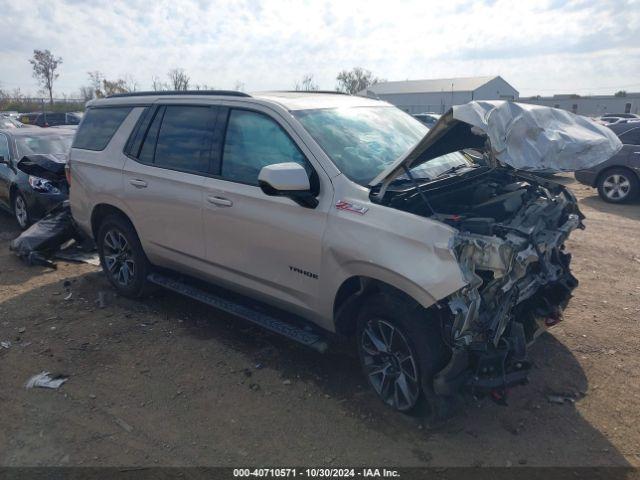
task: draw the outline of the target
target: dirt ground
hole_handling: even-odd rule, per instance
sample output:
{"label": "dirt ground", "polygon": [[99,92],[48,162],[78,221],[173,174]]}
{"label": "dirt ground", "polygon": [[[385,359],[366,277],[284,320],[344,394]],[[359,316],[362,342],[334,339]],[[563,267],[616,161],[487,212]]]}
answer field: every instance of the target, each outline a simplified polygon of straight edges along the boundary
{"label": "dirt ground", "polygon": [[[23,265],[8,249],[9,241],[19,233],[11,217],[0,213],[0,341],[11,341],[10,348],[0,348],[0,465],[156,465],[259,466],[272,465],[517,466],[640,465],[640,204],[616,206],[603,203],[593,190],[561,177],[578,194],[588,229],[574,233],[568,245],[574,256],[574,272],[581,282],[562,322],[540,338],[530,353],[535,363],[529,385],[512,390],[507,408],[487,400],[464,399],[452,420],[436,425],[395,413],[380,404],[366,386],[355,358],[338,350],[321,355],[167,291],[141,302],[116,297],[97,267],[59,262],[57,271]],[[66,373],[70,378],[59,390],[24,389],[25,380],[43,370]],[[547,394],[573,395],[575,403],[557,404],[548,402]],[[100,292],[106,292],[106,307],[100,309],[96,301]]]}

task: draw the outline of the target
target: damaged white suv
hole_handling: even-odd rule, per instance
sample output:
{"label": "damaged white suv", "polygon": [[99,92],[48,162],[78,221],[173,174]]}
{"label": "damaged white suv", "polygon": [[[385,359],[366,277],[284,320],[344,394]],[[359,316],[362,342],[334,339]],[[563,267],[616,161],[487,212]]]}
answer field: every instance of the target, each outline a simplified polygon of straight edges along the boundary
{"label": "damaged white suv", "polygon": [[582,169],[608,159],[621,147],[616,137],[604,127],[557,109],[503,102],[474,102],[449,110],[430,131],[417,120],[385,102],[339,94],[275,92],[248,95],[236,92],[162,92],[115,96],[90,102],[71,151],[69,169],[72,214],[80,227],[95,238],[105,274],[121,295],[140,296],[153,283],[195,298],[323,351],[331,333],[354,338],[365,375],[380,399],[399,411],[410,411],[423,402],[433,407],[443,404],[442,399],[464,388],[500,395],[506,387],[525,382],[528,371],[527,347],[543,328],[558,322],[577,282],[569,270],[570,256],[563,247],[570,232],[583,224],[574,196],[563,185],[532,175],[531,171]]}

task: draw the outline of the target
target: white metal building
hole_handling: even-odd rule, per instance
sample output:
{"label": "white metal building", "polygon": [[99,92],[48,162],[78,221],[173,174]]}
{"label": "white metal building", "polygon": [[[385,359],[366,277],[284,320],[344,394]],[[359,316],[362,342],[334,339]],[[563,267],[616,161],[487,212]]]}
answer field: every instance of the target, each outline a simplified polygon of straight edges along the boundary
{"label": "white metal building", "polygon": [[473,100],[518,100],[519,92],[499,76],[478,77],[415,80],[382,82],[369,87],[357,94],[387,101],[411,114],[427,112],[443,113],[449,109],[452,105],[463,104]]}
{"label": "white metal building", "polygon": [[602,115],[608,113],[627,113],[640,114],[640,92],[636,93],[627,93],[623,96],[605,95],[581,96],[569,94],[546,97],[536,96],[538,97],[520,98],[520,103],[528,103],[547,106],[562,109],[583,115],[592,116]]}

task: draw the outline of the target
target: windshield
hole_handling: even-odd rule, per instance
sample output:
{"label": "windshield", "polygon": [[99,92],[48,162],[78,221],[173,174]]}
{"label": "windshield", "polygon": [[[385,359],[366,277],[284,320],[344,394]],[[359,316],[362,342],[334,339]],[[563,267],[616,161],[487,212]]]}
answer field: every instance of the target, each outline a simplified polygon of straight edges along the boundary
{"label": "windshield", "polygon": [[[394,107],[358,107],[327,109],[303,110],[293,112],[296,117],[340,170],[354,182],[365,186],[396,159],[408,151],[426,135],[428,128],[413,117]],[[470,165],[469,161],[460,153],[452,153],[432,160],[411,170],[412,174],[417,178],[432,178],[453,167],[460,165]]]}
{"label": "windshield", "polygon": [[72,144],[73,135],[50,135],[26,136],[21,136],[16,138],[16,142],[18,154],[18,158],[33,154],[68,154]]}

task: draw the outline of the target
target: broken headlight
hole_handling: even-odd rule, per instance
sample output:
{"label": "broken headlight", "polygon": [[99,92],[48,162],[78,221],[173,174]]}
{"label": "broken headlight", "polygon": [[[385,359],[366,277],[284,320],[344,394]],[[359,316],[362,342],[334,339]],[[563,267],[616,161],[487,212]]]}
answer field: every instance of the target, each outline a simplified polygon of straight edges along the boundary
{"label": "broken headlight", "polygon": [[43,193],[55,194],[59,194],[60,190],[49,180],[42,178],[29,175],[28,180],[29,184],[33,190]]}

